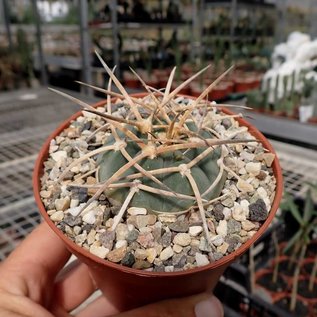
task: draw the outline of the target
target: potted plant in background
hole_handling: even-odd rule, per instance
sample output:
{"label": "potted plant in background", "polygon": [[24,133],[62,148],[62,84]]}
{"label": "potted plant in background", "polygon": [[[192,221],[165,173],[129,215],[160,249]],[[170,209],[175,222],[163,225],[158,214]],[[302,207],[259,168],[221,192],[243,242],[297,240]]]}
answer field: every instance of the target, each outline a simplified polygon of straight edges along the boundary
{"label": "potted plant in background", "polygon": [[147,92],[130,96],[103,60],[97,55],[120,93],[110,92],[111,80],[107,90],[87,85],[108,95],[107,100],[92,106],[60,92],[64,96],[84,107],[83,113],[77,113],[57,129],[48,139],[43,147],[36,164],[34,175],[34,191],[37,203],[44,218],[75,255],[89,266],[98,286],[117,308],[123,310],[166,298],[188,295],[203,291],[212,290],[226,267],[247,249],[264,231],[272,220],[277,209],[282,195],[282,177],[278,161],[271,146],[261,133],[239,116],[204,99],[208,94],[227,73],[222,75],[195,99],[177,95],[181,90],[204,71],[208,66],[171,91],[175,68],[171,72],[164,92],[153,90],[135,73]]}

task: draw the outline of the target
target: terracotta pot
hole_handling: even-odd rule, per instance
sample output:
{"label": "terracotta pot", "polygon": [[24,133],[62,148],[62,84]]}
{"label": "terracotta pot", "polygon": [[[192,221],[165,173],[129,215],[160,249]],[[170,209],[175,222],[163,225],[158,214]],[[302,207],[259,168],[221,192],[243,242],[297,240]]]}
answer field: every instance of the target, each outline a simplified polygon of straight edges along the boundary
{"label": "terracotta pot", "polygon": [[[282,172],[277,157],[273,163],[273,170],[277,181],[276,194],[273,202],[272,207],[267,219],[255,235],[237,250],[229,255],[217,261],[205,266],[178,272],[148,272],[122,266],[100,258],[92,254],[88,251],[78,246],[63,234],[50,219],[41,200],[39,193],[41,189],[40,179],[43,174],[43,162],[48,158],[48,152],[51,140],[58,135],[69,126],[70,121],[81,115],[81,111],[75,114],[58,127],[47,139],[40,152],[35,165],[33,177],[33,184],[35,199],[42,216],[52,229],[63,241],[68,249],[82,261],[88,265],[93,276],[98,286],[106,297],[121,311],[156,301],[169,298],[185,296],[206,291],[211,291],[215,286],[227,266],[248,250],[251,245],[262,235],[269,225],[274,217],[282,196],[283,188]],[[263,147],[274,153],[275,152],[268,140],[253,126],[240,117],[238,121],[249,128],[250,133],[263,143]],[[138,98],[145,97],[145,93],[132,95]],[[94,105],[96,107],[104,105],[104,100]],[[225,113],[232,114],[229,110],[224,109]]]}
{"label": "terracotta pot", "polygon": [[235,81],[234,90],[235,92],[240,93],[248,91],[252,89],[253,89],[254,84],[253,83],[253,78],[235,78],[234,83]]}

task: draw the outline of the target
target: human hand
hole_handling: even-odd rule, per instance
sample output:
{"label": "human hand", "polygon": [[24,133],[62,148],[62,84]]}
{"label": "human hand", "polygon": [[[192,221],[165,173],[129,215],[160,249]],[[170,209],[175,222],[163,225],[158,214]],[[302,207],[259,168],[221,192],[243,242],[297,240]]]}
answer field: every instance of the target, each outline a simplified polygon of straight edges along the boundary
{"label": "human hand", "polygon": [[[84,302],[96,289],[95,285],[87,266],[76,261],[69,266],[62,270],[70,257],[70,253],[65,247],[63,243],[51,230],[46,223],[41,223],[29,236],[0,266],[0,316],[7,317],[66,317],[75,316],[69,313]],[[119,313],[105,297],[101,296],[78,312],[75,317],[103,317],[107,316],[128,317],[146,316],[151,317],[175,317],[179,316],[186,317],[218,317],[223,316],[223,309],[218,299],[208,294],[200,294],[184,298],[168,300],[152,304],[123,313]]]}

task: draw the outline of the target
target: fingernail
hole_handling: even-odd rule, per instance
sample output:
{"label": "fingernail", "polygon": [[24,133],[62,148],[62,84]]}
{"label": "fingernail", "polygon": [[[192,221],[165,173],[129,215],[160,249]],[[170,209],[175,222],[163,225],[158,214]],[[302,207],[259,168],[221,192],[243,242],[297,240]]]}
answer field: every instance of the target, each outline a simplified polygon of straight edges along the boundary
{"label": "fingernail", "polygon": [[200,302],[196,304],[195,309],[195,313],[196,317],[222,317],[224,316],[222,304],[220,302],[215,296],[211,296],[211,297]]}

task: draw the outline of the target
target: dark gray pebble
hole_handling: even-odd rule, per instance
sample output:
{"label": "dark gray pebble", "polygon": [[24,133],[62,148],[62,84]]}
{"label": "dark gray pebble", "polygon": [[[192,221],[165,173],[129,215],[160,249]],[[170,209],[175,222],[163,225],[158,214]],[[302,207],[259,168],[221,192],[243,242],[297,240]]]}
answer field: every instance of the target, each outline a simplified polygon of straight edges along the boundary
{"label": "dark gray pebble", "polygon": [[256,202],[249,205],[249,219],[252,221],[264,221],[267,219],[268,215],[267,208],[265,202],[261,198],[256,201]]}

